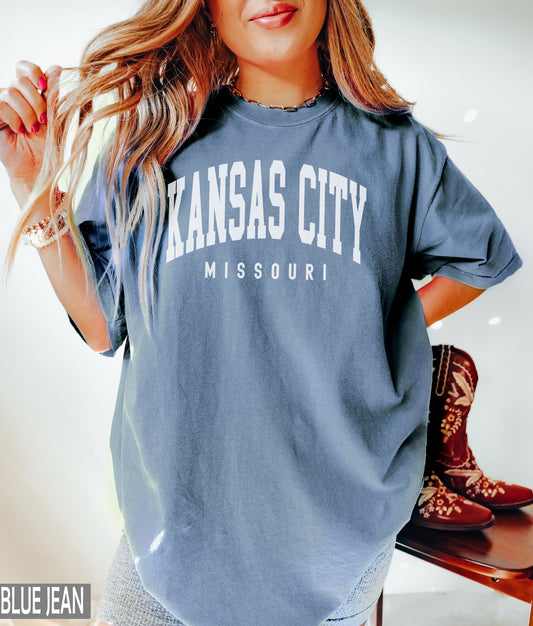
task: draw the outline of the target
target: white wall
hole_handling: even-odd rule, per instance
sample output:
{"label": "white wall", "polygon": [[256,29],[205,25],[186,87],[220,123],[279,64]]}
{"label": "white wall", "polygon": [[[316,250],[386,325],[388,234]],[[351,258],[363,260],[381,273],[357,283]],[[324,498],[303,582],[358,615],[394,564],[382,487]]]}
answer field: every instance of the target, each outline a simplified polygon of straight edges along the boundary
{"label": "white wall", "polygon": [[[533,300],[531,296],[533,220],[530,196],[532,120],[528,107],[533,96],[530,78],[533,74],[533,5],[530,0],[447,0],[367,0],[376,30],[378,61],[393,85],[407,98],[417,100],[417,117],[434,129],[459,139],[448,143],[449,152],[460,167],[486,195],[504,221],[524,260],[524,269],[430,332],[433,343],[450,342],[472,353],[481,376],[469,426],[470,440],[480,463],[489,475],[533,486],[533,466],[530,461],[533,426],[530,417],[529,392],[532,386]],[[12,582],[46,581],[90,581],[98,594],[120,529],[107,442],[120,362],[92,354],[71,329],[46,280],[34,249],[21,249],[8,285],[0,285],[0,429],[1,463],[0,580]],[[17,58],[29,58],[43,64],[75,64],[83,43],[100,27],[131,12],[132,4],[123,0],[77,3],[55,0],[44,5],[28,0],[10,5],[10,16],[0,22],[0,86],[10,82]],[[458,584],[456,578],[397,556],[388,584],[389,591],[440,589]],[[0,231],[0,253],[2,257],[18,211],[2,171],[0,175],[0,192],[3,227]]]}

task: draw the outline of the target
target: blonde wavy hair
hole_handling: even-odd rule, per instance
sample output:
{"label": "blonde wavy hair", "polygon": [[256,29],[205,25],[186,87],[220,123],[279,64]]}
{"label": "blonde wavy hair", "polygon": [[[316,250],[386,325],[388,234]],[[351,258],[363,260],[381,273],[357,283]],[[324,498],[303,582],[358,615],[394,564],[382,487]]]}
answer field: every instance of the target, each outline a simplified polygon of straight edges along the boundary
{"label": "blonde wavy hair", "polygon": [[[102,120],[115,119],[116,129],[108,150],[105,169],[107,196],[106,216],[115,262],[119,268],[130,234],[144,221],[145,232],[139,257],[138,279],[142,305],[146,317],[153,302],[153,284],[156,255],[166,222],[165,189],[162,167],[169,158],[194,132],[210,95],[235,77],[238,70],[236,58],[213,31],[203,0],[147,0],[131,18],[107,27],[90,42],[83,53],[79,68],[79,84],[65,96],[52,98],[49,105],[49,123],[43,167],[31,200],[18,225],[8,253],[11,263],[22,231],[32,221],[37,201],[49,193],[52,207],[52,191],[67,171],[68,183],[65,206],[78,254],[89,270],[89,258],[82,238],[74,223],[72,205],[87,159],[88,144],[96,124]],[[374,36],[369,15],[360,0],[329,0],[326,19],[317,43],[322,73],[351,102],[371,112],[381,113],[409,111],[412,104],[400,97],[388,83],[374,63]],[[113,94],[113,103],[100,108],[94,106],[95,99],[106,94]],[[74,124],[75,132],[67,149],[67,134]],[[132,176],[136,177],[135,194],[130,193]]]}

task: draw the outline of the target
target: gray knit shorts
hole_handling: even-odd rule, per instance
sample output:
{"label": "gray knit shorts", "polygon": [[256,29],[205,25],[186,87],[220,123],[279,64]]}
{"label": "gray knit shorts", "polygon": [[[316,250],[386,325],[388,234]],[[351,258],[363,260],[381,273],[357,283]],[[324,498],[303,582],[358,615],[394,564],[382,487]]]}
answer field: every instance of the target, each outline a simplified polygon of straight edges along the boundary
{"label": "gray knit shorts", "polygon": [[[137,572],[125,533],[123,532],[106,581],[96,618],[113,626],[187,626],[175,617],[150,594],[145,590]],[[343,605],[319,626],[360,626],[370,617],[380,595],[390,564],[394,548],[394,542],[375,558],[371,565],[358,580]],[[290,626],[282,624],[275,626]]]}

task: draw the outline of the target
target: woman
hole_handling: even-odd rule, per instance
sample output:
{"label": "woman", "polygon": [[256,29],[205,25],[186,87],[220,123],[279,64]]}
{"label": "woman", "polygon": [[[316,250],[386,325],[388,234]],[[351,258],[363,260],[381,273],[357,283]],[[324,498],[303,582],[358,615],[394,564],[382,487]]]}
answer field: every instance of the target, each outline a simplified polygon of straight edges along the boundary
{"label": "woman", "polygon": [[[421,485],[432,354],[424,327],[454,311],[519,268],[520,261],[504,229],[488,205],[456,169],[435,137],[412,119],[409,109],[374,66],[372,25],[360,2],[213,0],[207,3],[160,0],[145,3],[135,17],[105,31],[90,44],[81,63],[80,85],[57,104],[46,88],[55,78],[28,64],[19,67],[20,77],[0,97],[0,118],[5,122],[0,153],[21,206],[34,192],[18,233],[36,245],[58,295],[80,333],[94,350],[111,354],[125,342],[122,377],[111,436],[116,484],[126,532],[113,563],[98,616],[102,623],[121,625],[149,624],[306,626],[337,622],[357,626],[365,622],[381,590],[398,530],[408,519]],[[73,217],[71,211],[93,123],[107,116],[118,116],[116,132],[96,167]],[[69,184],[63,201],[54,192],[66,153],[66,132],[79,109],[82,115],[71,149]],[[117,104],[99,110],[91,106],[95,96],[117,90]],[[415,295],[410,278],[436,275]],[[69,229],[56,217],[42,227],[34,223],[66,210]],[[37,181],[45,135],[41,124],[49,127],[42,173]]]}

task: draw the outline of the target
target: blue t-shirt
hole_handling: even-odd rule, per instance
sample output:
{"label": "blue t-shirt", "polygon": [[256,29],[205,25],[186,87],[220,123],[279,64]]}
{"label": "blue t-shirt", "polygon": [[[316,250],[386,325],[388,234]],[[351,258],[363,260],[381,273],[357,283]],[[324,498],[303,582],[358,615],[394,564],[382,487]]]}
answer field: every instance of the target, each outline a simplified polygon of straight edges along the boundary
{"label": "blue t-shirt", "polygon": [[408,520],[421,486],[431,374],[431,352],[420,303],[410,279],[434,273],[483,289],[514,273],[521,263],[504,228],[486,201],[450,161],[442,144],[409,115],[375,115],[356,108],[332,92],[311,107],[292,112],[267,109],[236,99],[224,89],[209,105],[194,137],[169,161],[165,171],[168,217],[155,268],[154,317],[148,330],[139,303],[137,272],[142,228],[132,236],[125,263],[117,313],[114,275],[103,213],[104,191],[97,172],[80,205],[78,218],[93,257],[100,298],[108,319],[113,351],[126,340],[121,381],[111,435],[116,486],[126,530],[140,576],[147,590],[188,626],[316,626],[342,604],[357,577]]}

